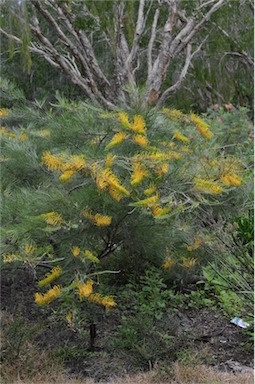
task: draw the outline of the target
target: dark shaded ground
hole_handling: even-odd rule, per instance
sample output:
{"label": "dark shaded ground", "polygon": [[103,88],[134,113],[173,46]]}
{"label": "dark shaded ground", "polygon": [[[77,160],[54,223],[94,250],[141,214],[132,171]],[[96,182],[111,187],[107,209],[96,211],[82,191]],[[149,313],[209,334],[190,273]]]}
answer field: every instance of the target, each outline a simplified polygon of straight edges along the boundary
{"label": "dark shaded ground", "polygon": [[[13,315],[13,318],[20,318],[32,325],[41,322],[42,326],[41,331],[35,335],[33,341],[37,343],[41,348],[49,350],[56,350],[64,356],[68,367],[71,374],[91,377],[96,380],[105,379],[113,375],[133,374],[142,369],[145,370],[150,368],[150,362],[146,365],[140,364],[136,357],[125,351],[114,349],[111,344],[112,335],[120,321],[117,311],[112,313],[109,317],[103,317],[99,323],[96,342],[96,353],[88,352],[88,339],[69,330],[59,323],[53,323],[49,320],[47,310],[38,308],[35,304],[33,299],[36,286],[30,270],[22,269],[15,270],[3,268],[1,276],[1,310]],[[253,350],[250,339],[244,333],[242,329],[230,323],[229,319],[225,319],[218,309],[205,308],[197,310],[185,310],[177,312],[174,320],[177,325],[175,336],[176,340],[176,348],[191,350],[199,356],[200,362],[210,365],[215,365],[223,369],[230,369],[234,362],[242,366],[253,367]]]}

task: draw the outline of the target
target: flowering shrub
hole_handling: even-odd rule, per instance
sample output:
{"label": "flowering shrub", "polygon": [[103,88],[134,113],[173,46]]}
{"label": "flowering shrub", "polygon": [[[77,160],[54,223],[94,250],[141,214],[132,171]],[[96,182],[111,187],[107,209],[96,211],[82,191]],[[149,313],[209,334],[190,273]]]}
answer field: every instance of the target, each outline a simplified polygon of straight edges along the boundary
{"label": "flowering shrub", "polygon": [[[105,273],[114,273],[117,266],[120,281],[126,273],[138,273],[149,265],[161,267],[166,271],[175,267],[188,270],[195,267],[202,261],[206,246],[212,239],[204,236],[202,227],[198,225],[201,215],[207,210],[217,216],[220,208],[235,210],[236,190],[245,188],[249,172],[245,157],[236,156],[234,150],[229,152],[222,143],[217,121],[219,114],[215,106],[207,121],[194,114],[186,115],[177,110],[165,108],[160,111],[125,111],[106,113],[81,103],[76,104],[60,101],[53,110],[29,109],[3,112],[2,134],[3,192],[4,196],[2,250],[4,263],[19,262],[26,263],[35,270],[42,265],[50,266],[50,271],[38,281],[38,289],[48,289],[43,293],[35,293],[35,302],[39,305],[48,304],[57,299],[62,303],[74,296],[72,307],[76,306],[77,300],[102,305],[108,310],[116,305],[113,296],[101,293],[99,284]],[[12,120],[16,117],[26,129],[14,126]],[[233,119],[230,123],[229,130],[237,128]],[[113,270],[104,270],[112,263],[114,259]],[[72,315],[68,304],[68,321]]]}

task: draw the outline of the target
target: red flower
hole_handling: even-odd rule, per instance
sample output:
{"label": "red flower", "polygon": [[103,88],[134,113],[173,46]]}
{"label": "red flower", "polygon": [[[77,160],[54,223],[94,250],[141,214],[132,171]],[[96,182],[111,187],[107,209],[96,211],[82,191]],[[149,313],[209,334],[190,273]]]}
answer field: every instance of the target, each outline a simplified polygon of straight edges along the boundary
{"label": "red flower", "polygon": [[232,104],[226,104],[225,107],[228,111],[229,110],[234,108]]}
{"label": "red flower", "polygon": [[220,118],[218,118],[218,122],[221,123],[224,121]]}
{"label": "red flower", "polygon": [[219,104],[214,104],[213,107],[214,108],[216,109],[219,108]]}

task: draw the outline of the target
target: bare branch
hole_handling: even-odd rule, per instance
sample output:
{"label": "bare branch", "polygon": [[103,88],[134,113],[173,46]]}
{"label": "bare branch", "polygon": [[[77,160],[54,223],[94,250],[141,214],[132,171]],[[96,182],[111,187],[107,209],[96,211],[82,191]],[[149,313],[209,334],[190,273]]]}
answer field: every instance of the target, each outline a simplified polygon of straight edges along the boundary
{"label": "bare branch", "polygon": [[151,33],[150,41],[149,41],[147,53],[148,59],[148,73],[150,73],[152,69],[152,52],[153,46],[156,36],[156,29],[159,16],[159,10],[158,8],[155,12],[152,26]]}

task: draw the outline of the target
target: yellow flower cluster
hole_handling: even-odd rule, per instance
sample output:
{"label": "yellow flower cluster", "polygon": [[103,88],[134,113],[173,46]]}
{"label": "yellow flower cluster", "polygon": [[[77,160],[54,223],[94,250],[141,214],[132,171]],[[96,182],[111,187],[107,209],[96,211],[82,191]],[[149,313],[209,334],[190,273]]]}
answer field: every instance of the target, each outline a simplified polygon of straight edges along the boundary
{"label": "yellow flower cluster", "polygon": [[168,173],[169,168],[169,164],[167,163],[163,163],[155,169],[157,170],[156,171],[159,176],[163,176],[161,175]]}
{"label": "yellow flower cluster", "polygon": [[170,206],[166,206],[165,208],[162,208],[159,203],[155,203],[157,204],[153,204],[151,208],[152,215],[155,217],[159,217],[167,214],[170,212],[171,208]]}
{"label": "yellow flower cluster", "polygon": [[113,164],[115,159],[116,159],[116,156],[113,155],[109,153],[109,154],[106,155],[105,162],[106,168],[111,168]]}
{"label": "yellow flower cluster", "polygon": [[50,272],[46,274],[44,279],[40,280],[38,283],[38,285],[40,288],[51,283],[54,280],[59,277],[62,273],[62,269],[59,265],[58,267],[53,268]]}
{"label": "yellow flower cluster", "polygon": [[115,134],[111,140],[107,145],[105,148],[106,150],[111,149],[111,148],[120,144],[128,137],[128,134],[124,132],[119,132]]}
{"label": "yellow flower cluster", "polygon": [[149,143],[149,142],[146,136],[139,134],[137,136],[136,134],[133,138],[133,141],[137,144],[142,147],[146,147]]}
{"label": "yellow flower cluster", "polygon": [[84,210],[83,213],[83,215],[91,220],[95,225],[100,226],[108,226],[111,224],[112,218],[112,217],[104,215],[102,215],[98,213],[94,215],[92,214],[90,210]]}
{"label": "yellow flower cluster", "polygon": [[85,257],[92,261],[93,262],[98,263],[101,261],[94,255],[93,254],[93,253],[88,250],[85,250],[84,253]]}
{"label": "yellow flower cluster", "polygon": [[220,186],[218,182],[211,180],[205,180],[197,178],[196,177],[194,187],[197,191],[198,190],[214,194],[219,194],[223,192],[223,188]]}
{"label": "yellow flower cluster", "polygon": [[241,183],[241,179],[235,174],[228,174],[230,175],[225,175],[221,177],[221,181],[227,186],[231,186],[231,185],[235,186],[239,186]]}
{"label": "yellow flower cluster", "polygon": [[183,261],[181,265],[180,263],[180,266],[186,269],[188,269],[192,267],[196,264],[197,260],[198,259],[192,258],[183,258]]}
{"label": "yellow flower cluster", "polygon": [[157,201],[159,200],[159,195],[157,192],[156,194],[152,196],[142,200],[137,201],[134,205],[135,206],[147,207],[152,205]]}
{"label": "yellow flower cluster", "polygon": [[175,131],[174,135],[174,139],[175,138],[180,141],[187,143],[191,142],[189,141],[191,140],[178,131]]}
{"label": "yellow flower cluster", "polygon": [[53,226],[57,226],[63,223],[64,221],[61,214],[53,211],[45,214],[41,214],[40,217],[44,218],[46,220],[47,224]]}
{"label": "yellow flower cluster", "polygon": [[175,260],[173,259],[168,259],[170,260],[165,260],[164,264],[163,265],[163,269],[167,270],[168,269],[172,267],[175,263]]}
{"label": "yellow flower cluster", "polygon": [[188,246],[187,245],[187,250],[190,251],[190,252],[195,250],[199,248],[202,243],[202,240],[200,239],[196,239],[193,244],[192,244]]}
{"label": "yellow flower cluster", "polygon": [[105,306],[107,311],[112,307],[116,305],[116,303],[114,300],[113,296],[102,296],[101,294],[97,293],[95,294],[93,294],[89,295],[88,299],[89,301],[98,304],[103,305]]}
{"label": "yellow flower cluster", "polygon": [[74,257],[78,257],[80,253],[80,248],[78,246],[74,246],[72,249],[72,253]]}
{"label": "yellow flower cluster", "polygon": [[4,117],[8,115],[8,110],[5,108],[1,108],[0,111],[0,117]]}
{"label": "yellow flower cluster", "polygon": [[28,135],[25,133],[18,135],[15,134],[15,133],[7,131],[5,127],[0,127],[0,133],[1,133],[5,136],[11,138],[15,138],[21,141],[24,141],[28,140]]}
{"label": "yellow flower cluster", "polygon": [[84,156],[78,156],[76,155],[70,156],[69,162],[65,153],[61,153],[56,155],[53,155],[49,152],[44,152],[43,156],[42,157],[42,163],[46,165],[50,170],[55,171],[53,170],[59,171],[64,173],[58,178],[62,181],[68,181],[75,173],[81,169],[87,169],[84,159]]}
{"label": "yellow flower cluster", "polygon": [[163,108],[162,111],[162,112],[166,114],[166,115],[170,120],[177,121],[181,120],[183,115],[182,112],[176,109]]}
{"label": "yellow flower cluster", "polygon": [[3,257],[3,263],[9,263],[13,262],[17,260],[17,256],[15,254],[7,253],[8,254],[4,254]]}
{"label": "yellow flower cluster", "polygon": [[131,185],[136,185],[142,182],[143,179],[147,176],[148,176],[148,172],[144,166],[139,162],[135,162],[133,166],[133,172],[131,176]]}
{"label": "yellow flower cluster", "polygon": [[26,244],[25,247],[25,253],[28,254],[32,254],[34,253],[36,248],[35,247],[33,244]]}
{"label": "yellow flower cluster", "polygon": [[87,298],[92,294],[93,288],[93,284],[94,284],[92,280],[88,280],[86,283],[78,282],[77,287],[78,288],[77,292],[79,295],[80,300],[84,299],[82,298]]}
{"label": "yellow flower cluster", "polygon": [[50,131],[48,130],[41,130],[39,131],[33,132],[33,135],[36,136],[43,138],[50,137],[51,135]]}
{"label": "yellow flower cluster", "polygon": [[145,191],[144,189],[144,194],[145,196],[149,196],[153,194],[156,190],[156,186],[153,184],[151,184]]}
{"label": "yellow flower cluster", "polygon": [[94,170],[95,180],[99,189],[104,190],[108,187],[108,191],[112,197],[118,201],[125,196],[129,196],[130,192],[124,187],[121,184],[117,176],[108,168],[103,170],[99,168],[99,169]]}
{"label": "yellow flower cluster", "polygon": [[191,114],[190,117],[192,122],[194,123],[198,130],[200,134],[204,136],[206,138],[210,139],[213,137],[213,133],[209,130],[209,125],[207,124],[195,114]]}
{"label": "yellow flower cluster", "polygon": [[145,124],[145,122],[142,116],[140,115],[134,115],[134,123],[130,125],[130,129],[134,132],[140,134],[145,134],[146,129]]}
{"label": "yellow flower cluster", "polygon": [[118,115],[120,123],[126,128],[130,128],[130,125],[128,115],[126,112],[120,112]]}
{"label": "yellow flower cluster", "polygon": [[47,292],[44,294],[39,293],[35,293],[35,303],[40,306],[48,304],[57,298],[61,295],[61,288],[58,284],[57,286],[55,286]]}

